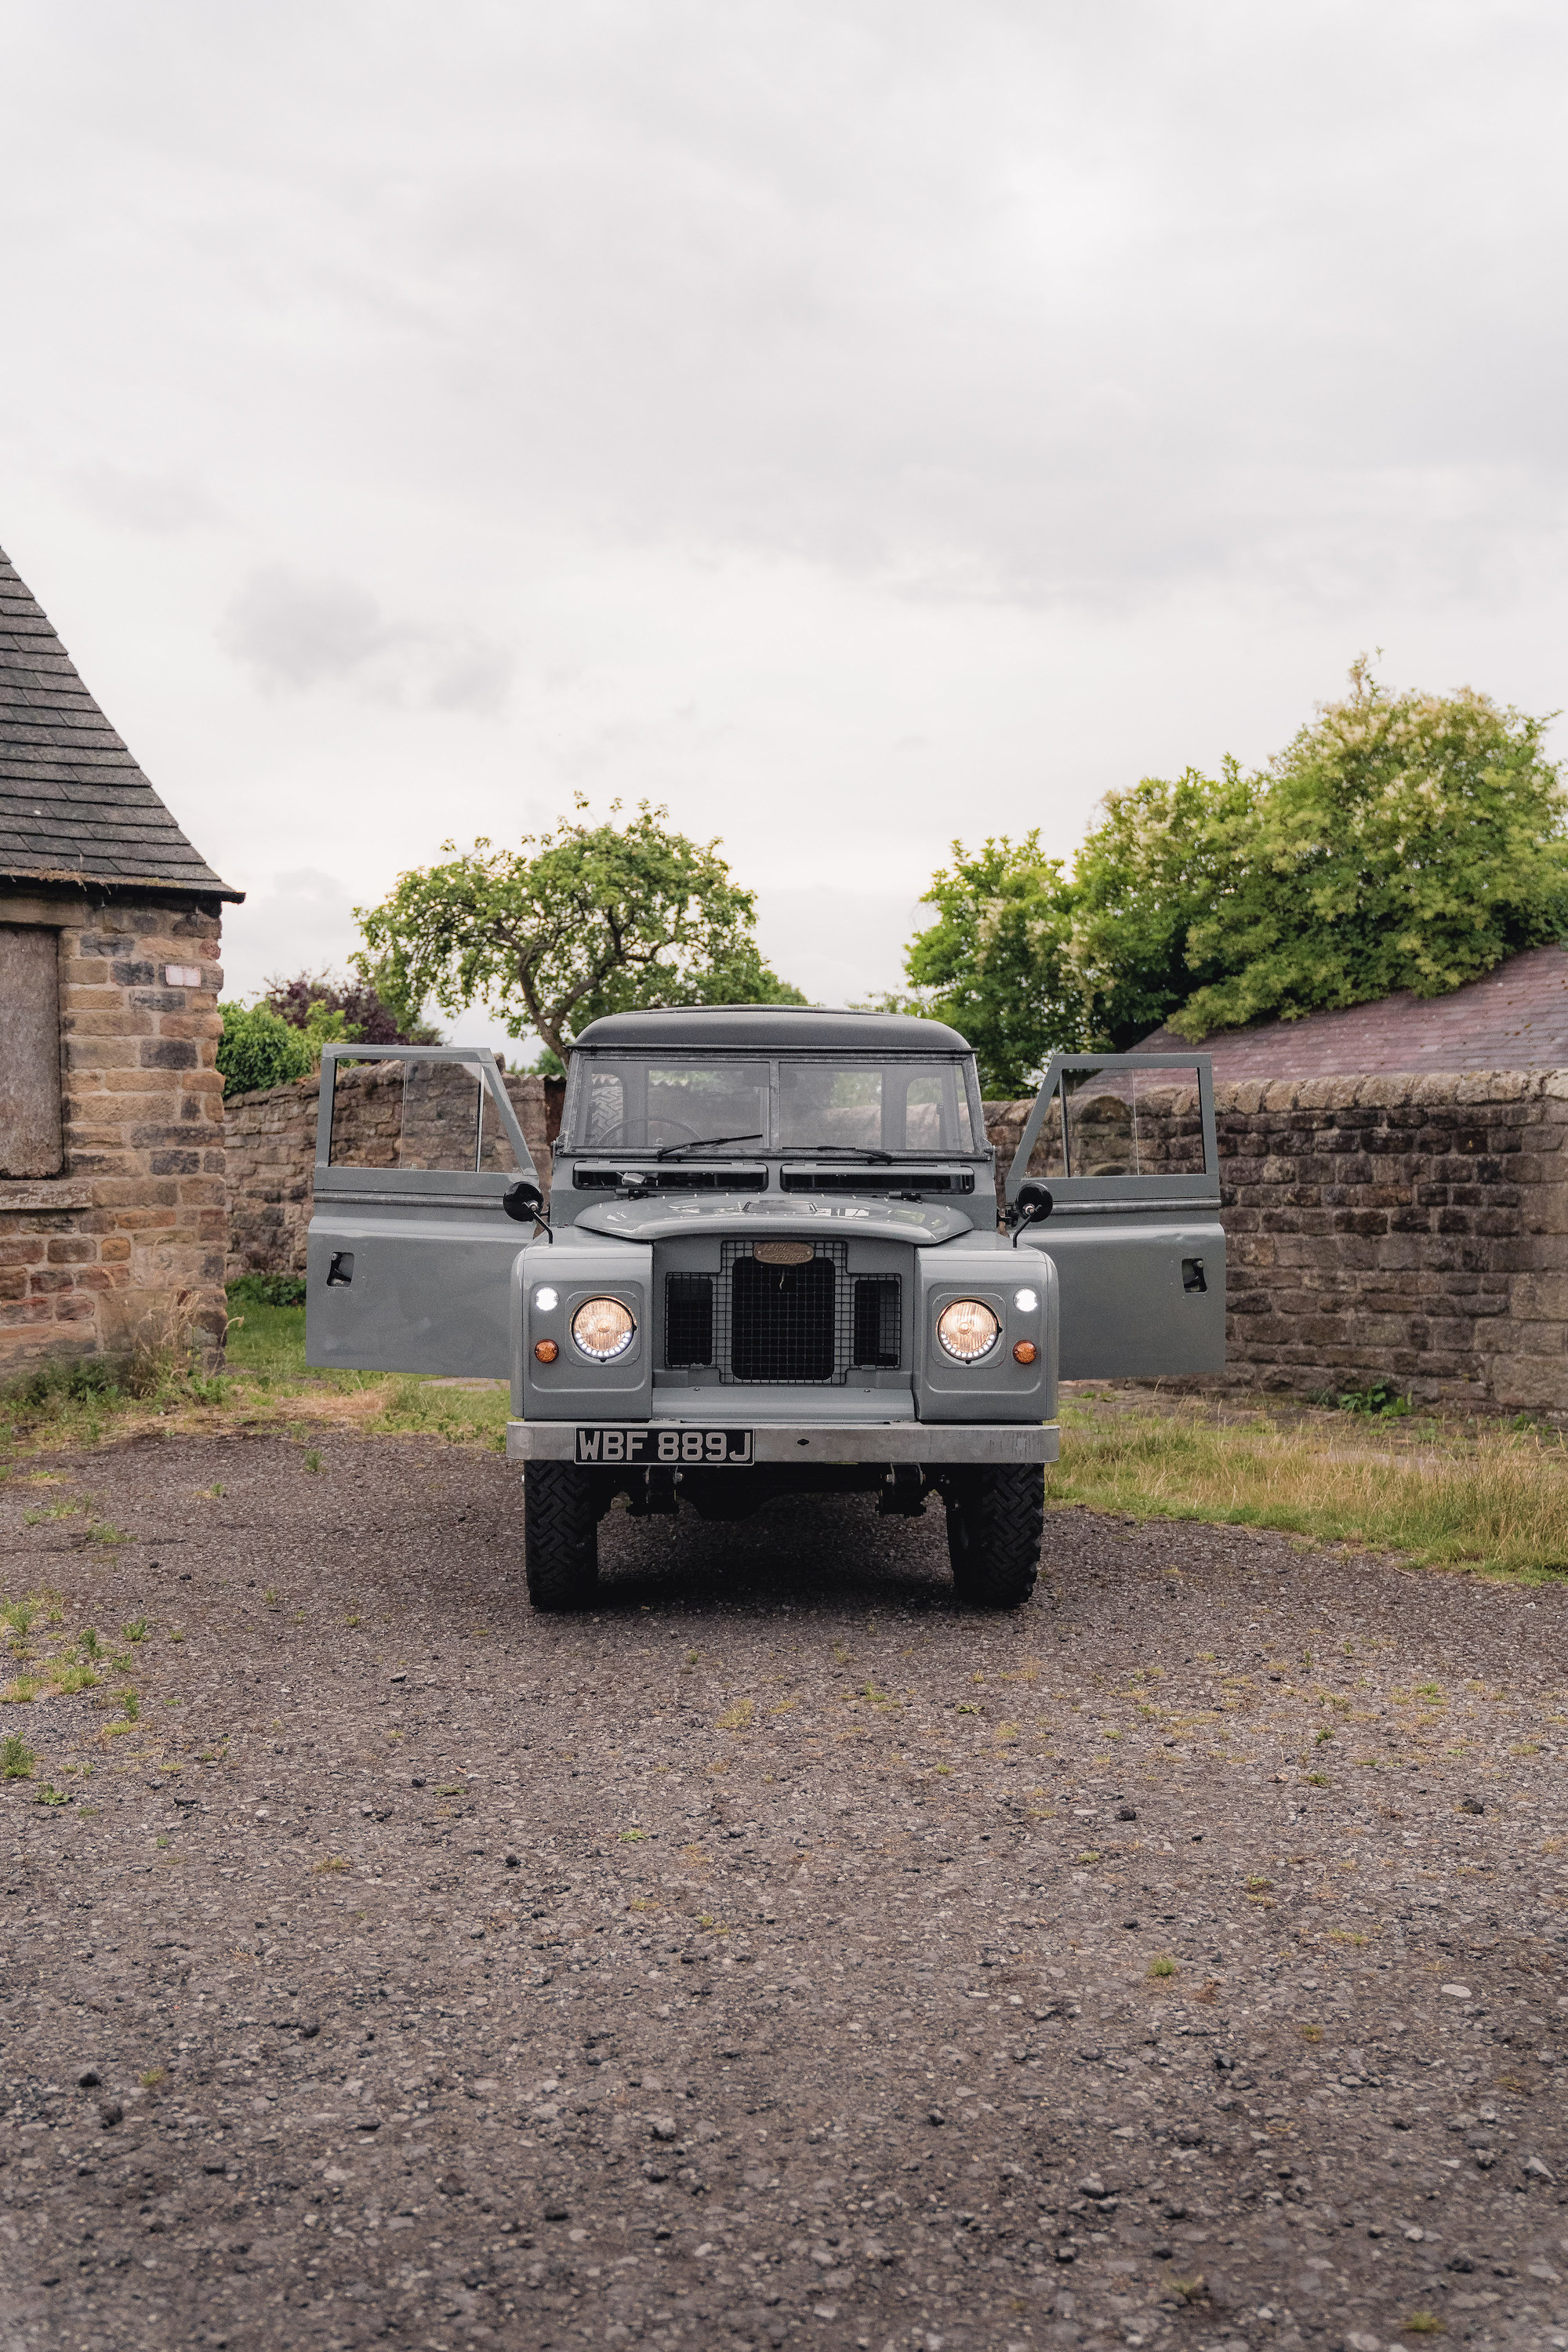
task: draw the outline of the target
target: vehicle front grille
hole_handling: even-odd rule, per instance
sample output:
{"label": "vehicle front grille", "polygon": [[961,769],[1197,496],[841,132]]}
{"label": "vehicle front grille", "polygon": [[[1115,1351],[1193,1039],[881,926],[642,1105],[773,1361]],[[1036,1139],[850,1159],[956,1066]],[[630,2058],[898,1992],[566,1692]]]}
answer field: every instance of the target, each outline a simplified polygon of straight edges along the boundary
{"label": "vehicle front grille", "polygon": [[672,1273],[666,1277],[666,1364],[674,1370],[710,1367],[713,1361],[713,1278],[710,1275]]}
{"label": "vehicle front grille", "polygon": [[828,1244],[802,1264],[781,1265],[764,1263],[749,1253],[736,1255],[729,1270],[730,1373],[735,1381],[787,1383],[832,1381],[837,1370],[840,1352],[836,1328],[841,1270]]}
{"label": "vehicle front grille", "polygon": [[851,1369],[897,1369],[901,1361],[901,1281],[896,1274],[850,1276],[844,1243],[817,1242],[810,1257],[793,1265],[774,1265],[756,1256],[751,1243],[724,1242],[720,1274],[668,1273],[665,1279],[664,1362],[671,1370],[713,1369],[721,1383],[842,1385]]}
{"label": "vehicle front grille", "polygon": [[854,1284],[853,1362],[857,1368],[897,1368],[900,1357],[900,1286],[897,1276],[858,1278]]}

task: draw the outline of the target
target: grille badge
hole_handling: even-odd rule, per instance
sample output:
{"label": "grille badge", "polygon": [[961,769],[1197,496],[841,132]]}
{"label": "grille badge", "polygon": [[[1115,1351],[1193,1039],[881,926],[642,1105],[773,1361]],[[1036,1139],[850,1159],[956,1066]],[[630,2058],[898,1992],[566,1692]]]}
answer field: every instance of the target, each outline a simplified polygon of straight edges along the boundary
{"label": "grille badge", "polygon": [[784,1241],[762,1241],[753,1244],[752,1255],[764,1264],[782,1265],[799,1265],[809,1262],[815,1255],[813,1245],[807,1242]]}

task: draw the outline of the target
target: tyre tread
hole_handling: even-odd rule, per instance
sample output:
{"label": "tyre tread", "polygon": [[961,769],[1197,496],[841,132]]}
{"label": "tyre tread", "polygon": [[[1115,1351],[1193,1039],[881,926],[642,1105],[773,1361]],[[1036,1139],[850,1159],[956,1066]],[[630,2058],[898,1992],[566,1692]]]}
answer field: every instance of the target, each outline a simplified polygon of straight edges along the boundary
{"label": "tyre tread", "polygon": [[588,1476],[569,1463],[538,1462],[529,1465],[524,1475],[524,1521],[525,1569],[530,1599],[536,1610],[553,1612],[572,1612],[591,1605],[598,1588],[597,1521]]}
{"label": "tyre tread", "polygon": [[1029,1599],[1037,1578],[1044,1528],[1044,1477],[1037,1466],[1010,1466],[973,1470],[952,1483],[947,1503],[949,1543],[956,1597],[966,1605],[1001,1609],[1017,1608]]}

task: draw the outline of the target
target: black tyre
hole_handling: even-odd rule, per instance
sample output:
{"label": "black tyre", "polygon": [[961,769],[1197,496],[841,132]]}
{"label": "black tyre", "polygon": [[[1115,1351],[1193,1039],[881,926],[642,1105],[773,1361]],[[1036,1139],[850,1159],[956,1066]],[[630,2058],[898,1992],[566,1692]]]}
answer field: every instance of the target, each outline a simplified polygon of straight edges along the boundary
{"label": "black tyre", "polygon": [[590,1474],[564,1462],[532,1462],[524,1474],[524,1525],[526,1577],[531,1601],[540,1611],[568,1612],[590,1606],[598,1590],[597,1517]]}
{"label": "black tyre", "polygon": [[968,1606],[1014,1609],[1027,1601],[1037,1581],[1044,1527],[1043,1471],[1037,1465],[957,1470],[948,1478],[946,1498],[948,1538],[957,1599]]}

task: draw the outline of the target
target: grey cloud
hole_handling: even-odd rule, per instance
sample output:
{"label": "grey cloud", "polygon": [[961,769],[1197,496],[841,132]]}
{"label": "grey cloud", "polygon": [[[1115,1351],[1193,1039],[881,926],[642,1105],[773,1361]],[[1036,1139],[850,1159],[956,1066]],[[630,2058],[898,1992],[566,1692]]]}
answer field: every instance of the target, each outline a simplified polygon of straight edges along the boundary
{"label": "grey cloud", "polygon": [[222,509],[203,483],[180,469],[132,471],[104,460],[79,470],[77,486],[89,505],[98,513],[122,527],[160,535],[174,534],[222,520]]}
{"label": "grey cloud", "polygon": [[273,980],[342,963],[359,942],[352,908],[360,893],[347,885],[342,876],[307,866],[268,876],[245,875],[246,902],[227,911],[225,926],[226,992],[230,999],[251,999]]}
{"label": "grey cloud", "polygon": [[[849,0],[829,12],[764,0],[587,0],[567,11],[466,5],[460,40],[410,0],[351,0],[336,13],[282,0],[260,17],[149,0],[183,72],[160,79],[111,0],[84,0],[71,89],[83,131],[113,123],[117,233],[158,249],[158,267],[127,274],[137,313],[92,322],[120,350],[162,339],[174,416],[227,403],[235,443],[264,467],[308,444],[329,472],[458,506],[513,537],[801,561],[932,599],[1131,603],[1215,584],[1331,608],[1342,593],[1497,599],[1562,566],[1563,320],[1549,296],[1568,219],[1558,116],[1568,21],[1552,1],[1317,0],[1290,11],[1229,0],[1124,0],[1086,10],[1078,0]],[[398,630],[348,593],[332,609],[344,655],[263,614],[249,632],[279,682],[347,675],[384,692],[396,649],[355,652],[357,630]],[[491,653],[470,645],[426,659],[420,695],[472,708],[500,690]]]}
{"label": "grey cloud", "polygon": [[219,643],[268,690],[307,692],[326,685],[350,684],[372,700],[490,715],[502,706],[510,688],[513,662],[507,649],[468,629],[438,627],[392,618],[371,593],[348,579],[306,575],[279,564],[254,571],[234,597],[219,628]]}

